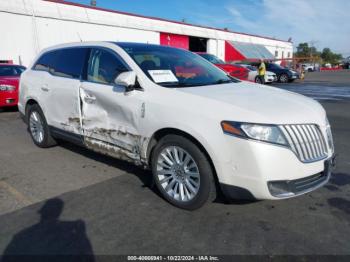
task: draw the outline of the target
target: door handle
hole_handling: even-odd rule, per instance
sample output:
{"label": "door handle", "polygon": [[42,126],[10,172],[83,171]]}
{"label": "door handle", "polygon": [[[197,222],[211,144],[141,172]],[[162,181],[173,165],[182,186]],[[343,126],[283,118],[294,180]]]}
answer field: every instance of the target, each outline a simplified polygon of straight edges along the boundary
{"label": "door handle", "polygon": [[42,91],[47,92],[50,90],[51,89],[49,89],[47,84],[46,84],[42,86],[41,89]]}
{"label": "door handle", "polygon": [[86,95],[84,96],[84,100],[86,103],[90,103],[90,104],[95,102],[96,101],[96,97],[88,95]]}

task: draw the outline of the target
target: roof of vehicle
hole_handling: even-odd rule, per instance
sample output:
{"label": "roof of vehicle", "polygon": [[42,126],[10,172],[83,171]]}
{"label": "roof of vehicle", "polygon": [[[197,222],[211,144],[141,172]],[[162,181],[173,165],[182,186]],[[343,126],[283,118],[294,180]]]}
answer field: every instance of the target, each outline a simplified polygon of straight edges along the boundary
{"label": "roof of vehicle", "polygon": [[118,46],[122,48],[128,48],[126,47],[132,48],[144,46],[153,47],[166,48],[181,49],[179,50],[189,51],[184,49],[169,46],[165,46],[157,44],[142,43],[130,42],[121,42],[101,41],[83,41],[81,42],[74,42],[61,44],[52,46],[45,49],[41,51],[41,54],[51,51],[67,48],[80,47],[85,47],[102,46],[106,47],[106,45],[114,45]]}
{"label": "roof of vehicle", "polygon": [[171,48],[177,48],[175,47],[162,45],[156,44],[143,43],[133,42],[109,42],[119,46],[124,47],[131,47],[146,46],[163,47],[168,48],[166,47]]}

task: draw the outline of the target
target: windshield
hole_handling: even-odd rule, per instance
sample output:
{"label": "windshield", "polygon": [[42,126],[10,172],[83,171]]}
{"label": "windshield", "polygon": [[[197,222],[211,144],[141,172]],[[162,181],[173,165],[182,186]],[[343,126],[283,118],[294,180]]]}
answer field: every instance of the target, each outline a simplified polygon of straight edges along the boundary
{"label": "windshield", "polygon": [[198,54],[210,62],[216,64],[227,64],[224,61],[213,55],[209,54]]}
{"label": "windshield", "polygon": [[225,72],[193,53],[185,50],[163,46],[136,44],[117,43],[119,46],[124,49],[137,64],[148,77],[151,80],[159,85],[166,87],[178,87],[201,86],[219,84],[233,82],[238,82],[240,81],[230,77]]}

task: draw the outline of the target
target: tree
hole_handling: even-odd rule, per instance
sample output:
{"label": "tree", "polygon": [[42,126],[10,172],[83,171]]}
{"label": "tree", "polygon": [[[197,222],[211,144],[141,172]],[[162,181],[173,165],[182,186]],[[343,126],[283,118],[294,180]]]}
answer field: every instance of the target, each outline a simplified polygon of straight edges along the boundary
{"label": "tree", "polygon": [[304,42],[306,43],[300,43],[297,47],[297,52],[295,53],[295,57],[298,58],[306,58],[304,59],[298,60],[303,63],[304,62],[321,62],[321,58],[323,62],[323,63],[338,64],[343,58],[341,54],[337,54],[332,52],[330,48],[324,48],[321,53],[314,46],[310,47],[308,43]]}
{"label": "tree", "polygon": [[297,47],[297,49],[296,56],[301,57],[305,57],[309,56],[310,52],[310,46],[309,48],[308,43],[300,43]]}
{"label": "tree", "polygon": [[324,48],[321,54],[321,57],[323,61],[323,63],[338,64],[343,58],[341,54],[337,54],[332,52],[330,48]]}
{"label": "tree", "polygon": [[310,47],[308,43],[304,42],[306,43],[300,43],[297,47],[297,52],[295,53],[295,57],[300,58],[307,58],[305,59],[299,60],[302,62],[311,62],[311,60],[315,61],[319,60],[320,54],[314,46]]}

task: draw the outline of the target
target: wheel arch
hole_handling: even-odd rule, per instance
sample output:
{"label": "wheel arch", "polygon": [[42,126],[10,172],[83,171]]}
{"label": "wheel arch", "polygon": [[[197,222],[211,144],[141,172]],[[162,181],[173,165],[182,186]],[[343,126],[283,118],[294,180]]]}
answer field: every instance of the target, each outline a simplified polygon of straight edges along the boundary
{"label": "wheel arch", "polygon": [[196,145],[205,155],[209,162],[213,172],[216,185],[218,186],[218,178],[215,166],[213,161],[208,151],[205,147],[200,141],[190,134],[189,133],[179,129],[175,128],[163,128],[158,130],[152,135],[152,136],[148,145],[146,153],[148,166],[151,167],[151,159],[153,151],[158,142],[161,139],[167,135],[177,135],[182,136],[188,139]]}
{"label": "wheel arch", "polygon": [[28,112],[28,111],[30,107],[31,106],[36,104],[39,105],[39,104],[36,99],[31,98],[29,99],[28,99],[25,105],[25,109],[24,114],[25,112],[24,118],[25,122],[27,122]]}

